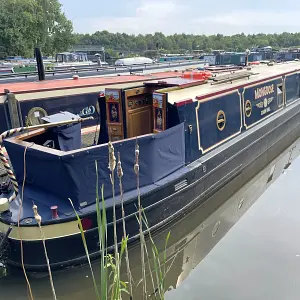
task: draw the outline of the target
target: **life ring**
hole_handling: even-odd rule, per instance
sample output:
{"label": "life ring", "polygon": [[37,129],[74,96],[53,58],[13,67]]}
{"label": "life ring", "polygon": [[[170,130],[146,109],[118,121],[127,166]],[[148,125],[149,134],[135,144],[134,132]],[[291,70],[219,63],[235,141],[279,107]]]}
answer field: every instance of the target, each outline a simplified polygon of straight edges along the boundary
{"label": "life ring", "polygon": [[43,108],[39,107],[35,107],[31,109],[30,110],[26,118],[26,126],[31,126],[38,125],[42,123],[41,118],[46,116],[48,115],[46,111]]}

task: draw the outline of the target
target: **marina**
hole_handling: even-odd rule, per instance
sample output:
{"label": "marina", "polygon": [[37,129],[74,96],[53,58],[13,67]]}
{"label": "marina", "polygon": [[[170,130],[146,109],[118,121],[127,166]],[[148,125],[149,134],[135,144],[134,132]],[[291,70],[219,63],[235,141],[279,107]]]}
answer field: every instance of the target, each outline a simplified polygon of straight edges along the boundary
{"label": "marina", "polygon": [[297,10],[300,4],[285,5],[249,2],[240,6],[234,1],[216,5],[194,1],[107,1],[88,0],[83,2],[64,0],[6,0],[1,2],[0,19],[0,300],[201,300],[295,300],[299,298],[300,272],[298,189],[300,166],[300,35],[297,31]]}

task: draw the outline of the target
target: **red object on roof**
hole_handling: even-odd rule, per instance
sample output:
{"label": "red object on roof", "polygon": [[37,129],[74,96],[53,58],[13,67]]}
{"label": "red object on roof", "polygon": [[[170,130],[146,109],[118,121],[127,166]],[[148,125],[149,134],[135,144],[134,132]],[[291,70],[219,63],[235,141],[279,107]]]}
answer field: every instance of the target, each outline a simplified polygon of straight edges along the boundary
{"label": "red object on roof", "polygon": [[184,72],[181,77],[184,78],[194,80],[206,80],[212,76],[211,72],[205,71],[187,71],[189,72]]}

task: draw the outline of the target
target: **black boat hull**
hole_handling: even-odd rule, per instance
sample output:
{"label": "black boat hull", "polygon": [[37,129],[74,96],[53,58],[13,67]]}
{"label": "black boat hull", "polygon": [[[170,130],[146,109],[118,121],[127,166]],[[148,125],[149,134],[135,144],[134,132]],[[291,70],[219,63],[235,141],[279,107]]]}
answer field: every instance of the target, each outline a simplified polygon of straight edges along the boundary
{"label": "black boat hull", "polygon": [[[189,171],[180,178],[170,182],[142,196],[142,203],[151,231],[154,231],[181,217],[197,206],[204,204],[212,211],[218,208],[226,199],[220,199],[220,203],[210,203],[209,198],[234,179],[235,184],[232,188],[232,194],[239,189],[265,167],[274,159],[288,148],[300,135],[300,101],[296,102],[275,114],[253,128],[242,134],[202,157],[188,166]],[[80,233],[62,235],[63,229],[70,222],[63,222],[53,230],[53,238],[47,238],[46,243],[49,258],[52,269],[62,268],[87,262],[86,257]],[[27,270],[34,271],[43,271],[47,269],[43,245],[41,240],[26,240],[22,241],[24,264]],[[139,228],[136,216],[137,208],[137,198],[125,203],[126,221],[126,228],[130,244],[138,239]],[[96,225],[96,212],[92,212],[80,217],[92,220],[93,228],[85,232],[88,247],[91,258],[95,259],[99,257],[98,233]],[[8,254],[7,263],[12,266],[21,267],[20,239],[9,239],[11,250]],[[113,234],[112,209],[110,206],[107,210],[108,224],[108,249],[113,250]],[[117,205],[117,227],[118,239],[120,242],[123,234],[120,205]]]}

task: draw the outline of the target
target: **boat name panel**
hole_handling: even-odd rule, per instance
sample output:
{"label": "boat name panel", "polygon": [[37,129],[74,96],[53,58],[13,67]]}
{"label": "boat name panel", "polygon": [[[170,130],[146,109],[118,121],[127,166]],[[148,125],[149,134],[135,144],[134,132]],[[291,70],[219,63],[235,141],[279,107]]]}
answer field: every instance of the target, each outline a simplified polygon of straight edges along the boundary
{"label": "boat name panel", "polygon": [[268,82],[264,82],[258,85],[253,85],[245,87],[243,93],[244,119],[244,124],[246,128],[250,127],[254,125],[258,122],[277,110],[282,104],[279,98],[282,93],[282,78],[279,78]]}
{"label": "boat name panel", "polygon": [[259,99],[260,98],[274,93],[274,84],[272,84],[270,85],[264,86],[256,89],[255,92],[255,100]]}

